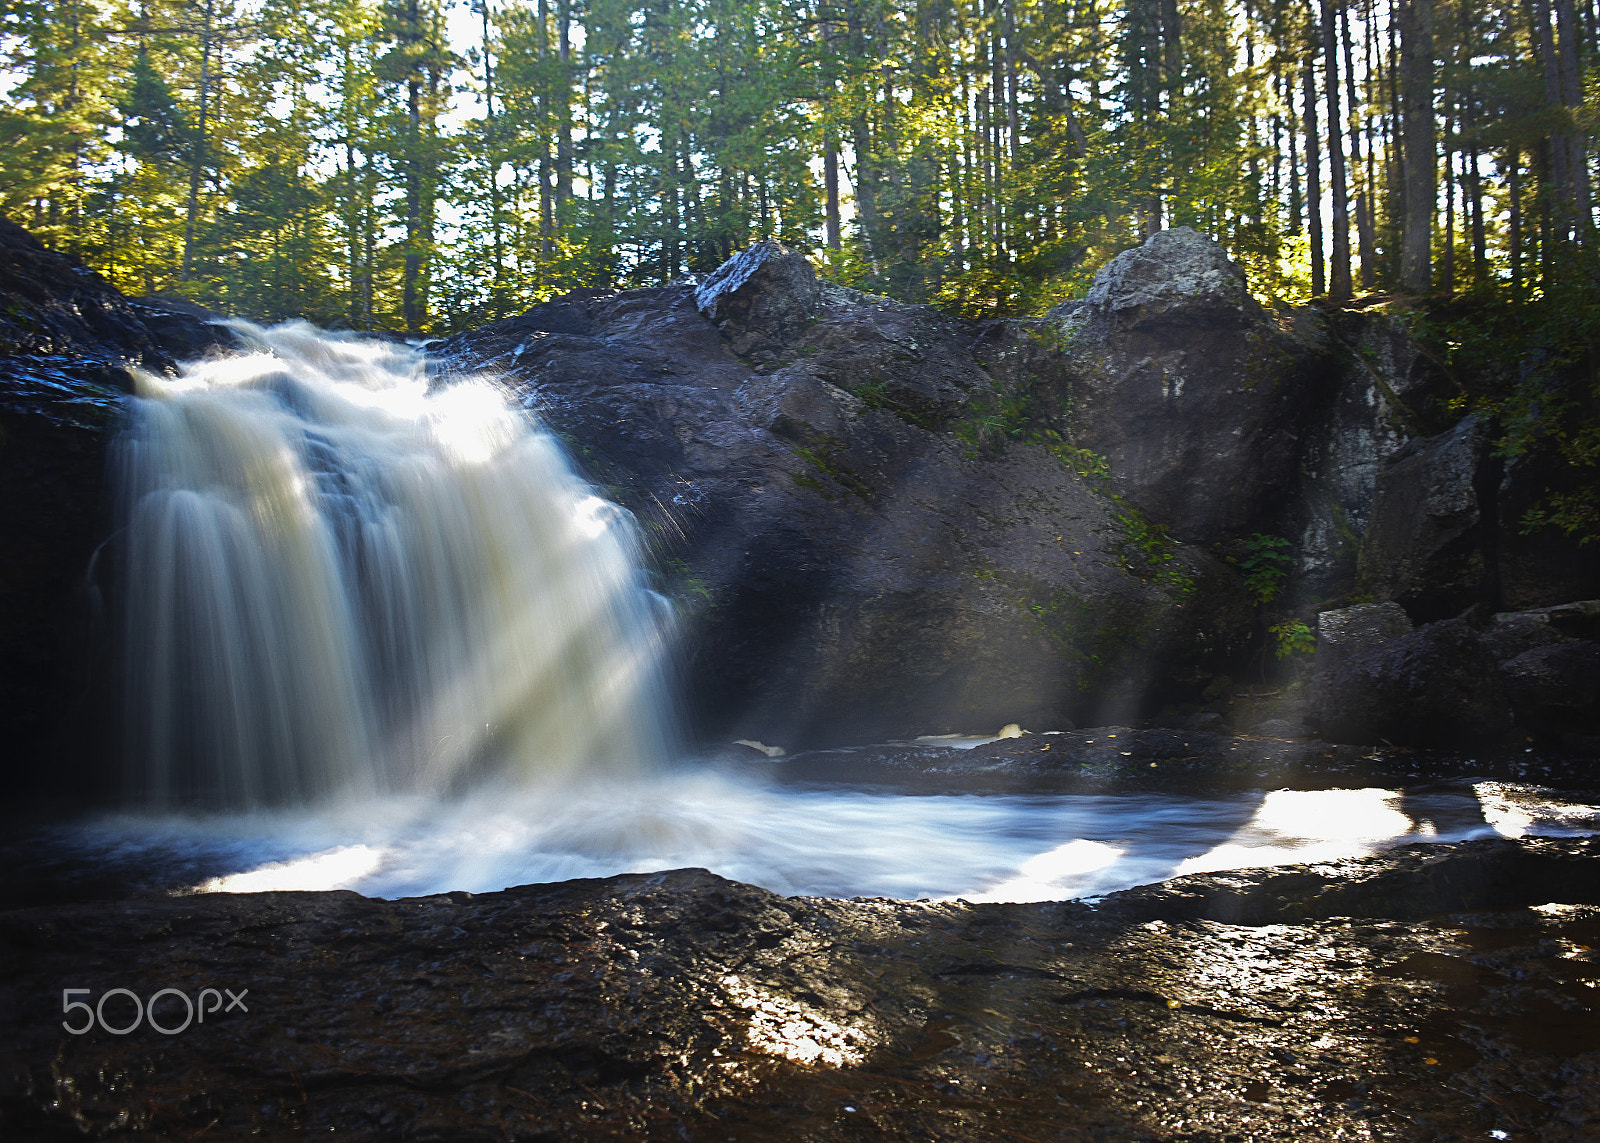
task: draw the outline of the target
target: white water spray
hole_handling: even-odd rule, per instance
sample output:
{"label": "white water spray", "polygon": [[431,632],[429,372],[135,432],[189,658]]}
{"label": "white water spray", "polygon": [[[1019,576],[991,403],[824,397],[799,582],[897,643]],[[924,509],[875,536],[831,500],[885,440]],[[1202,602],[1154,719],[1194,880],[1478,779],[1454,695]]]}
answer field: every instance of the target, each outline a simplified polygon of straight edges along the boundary
{"label": "white water spray", "polygon": [[572,472],[555,440],[483,378],[431,386],[423,354],[407,347],[293,323],[268,329],[236,323],[250,353],[188,365],[176,380],[141,377],[129,428],[116,445],[126,650],[123,677],[130,793],[143,805],[243,807],[381,792],[443,792],[490,772],[544,779],[638,767],[665,754],[661,611],[636,570],[637,536],[630,516],[599,498]]}

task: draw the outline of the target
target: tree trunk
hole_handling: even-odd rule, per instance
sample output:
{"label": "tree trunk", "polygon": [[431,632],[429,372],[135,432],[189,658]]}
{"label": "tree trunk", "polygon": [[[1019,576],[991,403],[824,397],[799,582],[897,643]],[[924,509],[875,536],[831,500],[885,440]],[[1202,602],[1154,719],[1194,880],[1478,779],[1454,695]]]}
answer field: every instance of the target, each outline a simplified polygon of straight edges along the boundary
{"label": "tree trunk", "polygon": [[[554,194],[550,154],[550,140],[545,128],[541,127],[538,134],[539,157],[537,163],[537,175],[540,199],[539,217],[540,221],[540,247],[541,261],[548,263],[554,256],[555,243]],[[537,0],[537,19],[538,31],[535,41],[536,59],[545,60],[548,54],[547,36],[549,24],[549,11],[548,0]],[[548,124],[551,113],[551,93],[542,89],[537,96],[541,123]]]}
{"label": "tree trunk", "polygon": [[[1560,51],[1561,92],[1564,105],[1574,113],[1582,105],[1582,81],[1580,53],[1572,0],[1556,0],[1556,15],[1561,38]],[[1572,130],[1566,137],[1568,151],[1567,168],[1572,187],[1572,206],[1574,217],[1574,236],[1580,243],[1586,241],[1592,225],[1586,139],[1580,130]]]}
{"label": "tree trunk", "polygon": [[1331,195],[1331,243],[1330,294],[1335,302],[1350,301],[1353,294],[1351,271],[1346,173],[1342,141],[1341,106],[1337,60],[1338,54],[1336,23],[1328,0],[1320,0],[1328,122],[1329,176]]}
{"label": "tree trunk", "polygon": [[1469,151],[1468,178],[1467,190],[1470,197],[1470,221],[1473,256],[1473,282],[1475,287],[1481,288],[1487,284],[1488,275],[1485,226],[1483,208],[1482,184],[1478,150],[1474,147]]}
{"label": "tree trunk", "polygon": [[879,271],[878,252],[878,220],[876,206],[876,184],[871,169],[869,130],[865,115],[857,115],[853,122],[853,139],[856,163],[854,192],[857,204],[858,226],[867,249],[869,261],[875,274]]}
{"label": "tree trunk", "polygon": [[1434,0],[1402,0],[1399,16],[1401,40],[1401,81],[1403,107],[1402,150],[1404,173],[1404,216],[1401,279],[1405,289],[1425,293],[1431,285],[1431,248],[1437,196],[1437,151],[1433,101],[1434,79]]}
{"label": "tree trunk", "polygon": [[421,244],[422,238],[422,200],[420,142],[420,112],[421,84],[414,74],[407,82],[408,150],[406,169],[406,241],[403,265],[403,316],[408,333],[414,336],[421,333],[424,319],[419,293],[419,282],[422,264]]}
{"label": "tree trunk", "polygon": [[1019,121],[1016,42],[1017,36],[1014,15],[1014,0],[1004,0],[1005,68],[1007,117],[1009,141],[1008,155],[1013,164],[1017,161],[1020,134]]}
{"label": "tree trunk", "polygon": [[825,142],[824,163],[824,175],[826,202],[826,242],[829,249],[838,250],[842,247],[838,175],[838,153],[836,144],[830,128]]}
{"label": "tree trunk", "polygon": [[676,171],[677,157],[676,139],[664,123],[661,135],[661,198],[662,202],[661,277],[663,282],[668,282],[677,277],[679,264],[679,225]]}
{"label": "tree trunk", "polygon": [[1308,236],[1311,260],[1313,296],[1323,296],[1326,292],[1326,284],[1321,207],[1321,193],[1320,146],[1315,85],[1315,50],[1308,38],[1305,53],[1303,71],[1303,114],[1306,145],[1306,193]]}
{"label": "tree trunk", "polygon": [[1341,4],[1339,12],[1346,90],[1349,106],[1350,165],[1355,177],[1352,181],[1360,184],[1356,194],[1355,210],[1362,291],[1371,291],[1375,283],[1374,272],[1375,264],[1371,213],[1368,198],[1371,184],[1370,170],[1364,169],[1361,144],[1362,130],[1357,112],[1360,105],[1357,91],[1347,5]]}
{"label": "tree trunk", "polygon": [[1451,145],[1456,127],[1454,113],[1446,116],[1444,127],[1443,163],[1445,175],[1444,219],[1445,227],[1441,268],[1443,292],[1447,295],[1453,294],[1456,277],[1455,254],[1455,204],[1456,198],[1455,153]]}
{"label": "tree trunk", "polygon": [[[1554,130],[1548,137],[1548,157],[1551,188],[1548,209],[1552,216],[1555,233],[1563,242],[1570,236],[1574,222],[1571,209],[1572,195],[1572,181],[1569,176],[1570,148],[1566,133]],[[1555,42],[1548,0],[1535,0],[1535,21],[1547,103],[1554,107],[1563,107],[1561,59]],[[1547,240],[1544,244],[1547,263],[1550,244]]]}
{"label": "tree trunk", "polygon": [[494,112],[494,76],[491,52],[491,30],[489,0],[478,0],[481,5],[485,86],[485,162],[487,167],[491,231],[492,280],[491,289],[498,287],[503,276],[503,245],[496,156],[497,130]]}
{"label": "tree trunk", "polygon": [[1521,155],[1519,149],[1511,148],[1506,155],[1509,206],[1508,229],[1509,260],[1512,291],[1515,296],[1520,296],[1522,290],[1523,274],[1523,217],[1521,187]]}
{"label": "tree trunk", "polygon": [[573,174],[573,154],[570,59],[571,53],[571,11],[570,0],[558,0],[558,53],[560,88],[557,101],[558,131],[556,169],[556,205],[558,214],[557,223],[562,221],[568,203],[572,196]]}
{"label": "tree trunk", "polygon": [[213,0],[206,0],[203,10],[204,20],[201,37],[201,66],[197,99],[197,126],[192,148],[183,252],[179,280],[185,282],[191,279],[193,269],[195,238],[198,215],[198,197],[208,152],[208,99],[210,61],[214,12]]}

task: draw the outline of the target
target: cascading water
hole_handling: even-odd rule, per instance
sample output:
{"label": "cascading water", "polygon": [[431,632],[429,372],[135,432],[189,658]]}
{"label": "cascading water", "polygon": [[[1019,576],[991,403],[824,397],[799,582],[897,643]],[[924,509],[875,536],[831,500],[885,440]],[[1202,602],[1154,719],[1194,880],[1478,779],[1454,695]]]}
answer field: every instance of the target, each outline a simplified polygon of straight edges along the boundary
{"label": "cascading water", "polygon": [[244,807],[308,802],[338,794],[445,791],[495,770],[535,779],[638,766],[665,754],[661,612],[636,570],[637,538],[630,516],[597,497],[570,469],[557,442],[486,379],[432,385],[424,356],[414,348],[293,323],[269,329],[236,323],[250,353],[189,364],[176,380],[141,377],[129,427],[115,447],[125,628],[123,683],[130,793],[146,807]]}
{"label": "cascading water", "polygon": [[845,783],[787,786],[729,767],[653,767],[671,748],[662,682],[663,611],[636,571],[637,537],[629,516],[598,498],[572,473],[555,441],[484,379],[434,383],[418,350],[294,324],[268,329],[237,325],[251,352],[190,365],[175,381],[145,377],[117,452],[129,775],[136,811],[68,827],[57,843],[102,879],[118,866],[138,885],[226,890],[347,888],[388,897],[695,866],[785,892],[1038,900],[1093,894],[1189,872],[1353,856],[1409,841],[1600,831],[1600,807],[1534,787],[1472,779],[1453,791],[1420,795],[1379,788],[1257,791],[1210,797],[1128,794],[916,793]]}

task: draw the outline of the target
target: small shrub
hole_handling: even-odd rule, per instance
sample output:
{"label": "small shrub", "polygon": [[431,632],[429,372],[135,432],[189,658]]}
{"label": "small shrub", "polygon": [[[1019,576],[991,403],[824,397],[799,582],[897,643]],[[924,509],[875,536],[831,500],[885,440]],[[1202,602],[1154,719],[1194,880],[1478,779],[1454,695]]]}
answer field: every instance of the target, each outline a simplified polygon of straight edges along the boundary
{"label": "small shrub", "polygon": [[1244,574],[1247,589],[1256,603],[1264,605],[1270,603],[1281,594],[1291,560],[1290,541],[1286,538],[1256,533],[1244,541],[1245,556],[1235,562]]}
{"label": "small shrub", "polygon": [[1314,653],[1316,640],[1314,632],[1305,622],[1298,620],[1288,620],[1269,626],[1268,631],[1275,637],[1275,656],[1279,660],[1300,656],[1309,656]]}

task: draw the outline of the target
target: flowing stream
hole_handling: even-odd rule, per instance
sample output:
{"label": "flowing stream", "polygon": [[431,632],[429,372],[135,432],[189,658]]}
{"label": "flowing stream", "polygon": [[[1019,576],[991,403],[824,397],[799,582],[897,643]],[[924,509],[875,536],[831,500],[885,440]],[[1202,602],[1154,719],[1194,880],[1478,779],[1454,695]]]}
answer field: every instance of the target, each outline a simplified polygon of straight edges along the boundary
{"label": "flowing stream", "polygon": [[556,441],[490,382],[471,378],[435,385],[420,351],[376,339],[324,333],[300,322],[266,329],[238,323],[251,352],[190,364],[176,381],[142,377],[129,428],[115,450],[126,624],[124,682],[129,796],[146,807],[304,805],[332,796],[444,792],[508,768],[529,780],[658,764],[668,749],[661,684],[662,608],[640,579],[632,520],[576,478]]}
{"label": "flowing stream", "polygon": [[663,678],[669,609],[644,586],[632,517],[597,497],[572,471],[555,439],[487,379],[438,380],[420,351],[381,340],[323,333],[298,323],[265,329],[238,323],[248,353],[190,364],[177,380],[142,378],[129,429],[117,443],[128,811],[77,825],[59,843],[96,867],[125,866],[152,884],[215,891],[348,888],[388,897],[694,866],[789,893],[1027,900],[1088,896],[1185,873],[1357,856],[1402,842],[1600,830],[1596,809],[1533,786],[1481,781],[1421,797],[1384,789],[1261,792],[1213,797],[905,793],[844,785],[786,786],[676,757]]}

